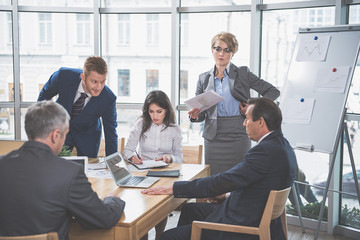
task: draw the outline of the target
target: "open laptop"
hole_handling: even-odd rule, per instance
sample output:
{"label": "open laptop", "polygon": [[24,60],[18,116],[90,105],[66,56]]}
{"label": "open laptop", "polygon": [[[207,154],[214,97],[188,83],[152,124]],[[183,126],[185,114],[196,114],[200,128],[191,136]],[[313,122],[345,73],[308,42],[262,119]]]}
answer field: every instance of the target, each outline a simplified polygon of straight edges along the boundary
{"label": "open laptop", "polygon": [[118,186],[127,187],[147,188],[154,184],[154,183],[160,179],[159,177],[134,176],[131,173],[127,167],[126,163],[123,158],[121,154],[122,153],[117,152],[106,157],[104,160],[115,182]]}

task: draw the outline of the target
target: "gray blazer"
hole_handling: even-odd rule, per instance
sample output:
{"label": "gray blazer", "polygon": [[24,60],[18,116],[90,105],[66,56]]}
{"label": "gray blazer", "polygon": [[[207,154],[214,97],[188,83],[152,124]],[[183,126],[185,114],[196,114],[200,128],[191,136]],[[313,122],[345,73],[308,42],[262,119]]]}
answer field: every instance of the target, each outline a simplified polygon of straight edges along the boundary
{"label": "gray blazer", "polygon": [[[275,87],[271,84],[262,79],[261,79],[251,72],[248,67],[244,66],[238,67],[230,62],[229,74],[229,78],[230,92],[234,98],[241,102],[246,102],[250,97],[250,89],[257,91],[261,96],[269,98],[274,100],[280,95],[280,91]],[[200,113],[198,119],[191,119],[192,122],[200,122],[205,121],[203,136],[206,140],[211,140],[215,138],[217,131],[217,105],[214,106]],[[215,78],[214,71],[215,67],[211,70],[203,73],[199,75],[199,79],[197,84],[196,95],[203,93],[209,90],[215,90],[214,82]]]}

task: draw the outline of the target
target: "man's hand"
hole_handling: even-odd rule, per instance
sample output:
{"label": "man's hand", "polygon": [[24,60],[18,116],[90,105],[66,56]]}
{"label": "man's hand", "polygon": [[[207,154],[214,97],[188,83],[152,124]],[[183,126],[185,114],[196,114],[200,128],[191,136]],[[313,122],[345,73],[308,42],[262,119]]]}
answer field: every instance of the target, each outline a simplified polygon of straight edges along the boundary
{"label": "man's hand", "polygon": [[146,189],[141,191],[143,194],[156,195],[172,195],[173,193],[173,187],[171,186],[162,186],[164,187],[159,187]]}
{"label": "man's hand", "polygon": [[114,192],[110,193],[109,193],[105,196],[108,197],[115,197],[120,199],[120,196]]}

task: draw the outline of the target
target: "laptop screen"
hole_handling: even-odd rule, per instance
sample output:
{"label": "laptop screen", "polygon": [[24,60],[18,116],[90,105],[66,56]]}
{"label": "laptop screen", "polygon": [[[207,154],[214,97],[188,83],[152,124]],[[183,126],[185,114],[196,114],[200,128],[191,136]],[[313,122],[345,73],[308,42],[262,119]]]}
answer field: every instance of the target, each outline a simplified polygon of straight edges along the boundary
{"label": "laptop screen", "polygon": [[88,170],[88,157],[86,156],[71,156],[67,157],[61,157],[69,161],[73,162],[77,164],[82,165],[83,169],[84,169],[84,173],[87,174]]}
{"label": "laptop screen", "polygon": [[109,169],[112,173],[113,177],[114,177],[115,181],[117,181],[126,177],[130,175],[129,170],[127,169],[125,161],[122,158],[121,154],[119,153],[115,153],[105,158],[106,163]]}

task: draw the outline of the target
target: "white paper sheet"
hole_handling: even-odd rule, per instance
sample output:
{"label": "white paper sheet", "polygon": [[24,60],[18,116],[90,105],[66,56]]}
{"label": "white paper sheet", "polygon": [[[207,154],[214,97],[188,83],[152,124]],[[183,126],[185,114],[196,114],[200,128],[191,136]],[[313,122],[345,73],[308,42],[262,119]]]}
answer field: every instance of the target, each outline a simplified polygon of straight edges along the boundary
{"label": "white paper sheet", "polygon": [[310,124],[313,111],[315,102],[315,98],[300,98],[302,99],[295,98],[291,98],[286,101],[281,103],[280,106],[283,116],[283,123],[291,123],[306,124]]}
{"label": "white paper sheet", "polygon": [[223,100],[224,98],[218,94],[214,91],[212,90],[210,90],[205,92],[187,100],[183,103],[187,104],[190,109],[197,108],[199,108],[201,112],[213,106]]}
{"label": "white paper sheet", "polygon": [[149,160],[145,160],[144,162],[143,160],[143,164],[133,164],[136,168],[141,169],[149,169],[153,168],[164,167],[168,166],[168,164],[162,161]]}
{"label": "white paper sheet", "polygon": [[317,92],[333,92],[344,93],[349,74],[351,67],[349,66],[340,66],[338,67],[323,67],[318,70],[315,88],[316,93]]}
{"label": "white paper sheet", "polygon": [[318,36],[314,35],[304,36],[301,39],[301,41],[297,55],[296,60],[300,62],[303,61],[325,61],[331,37],[330,35],[326,35]]}
{"label": "white paper sheet", "polygon": [[102,169],[100,170],[88,170],[87,177],[104,179],[111,179],[112,177],[109,171],[105,170],[106,169]]}

